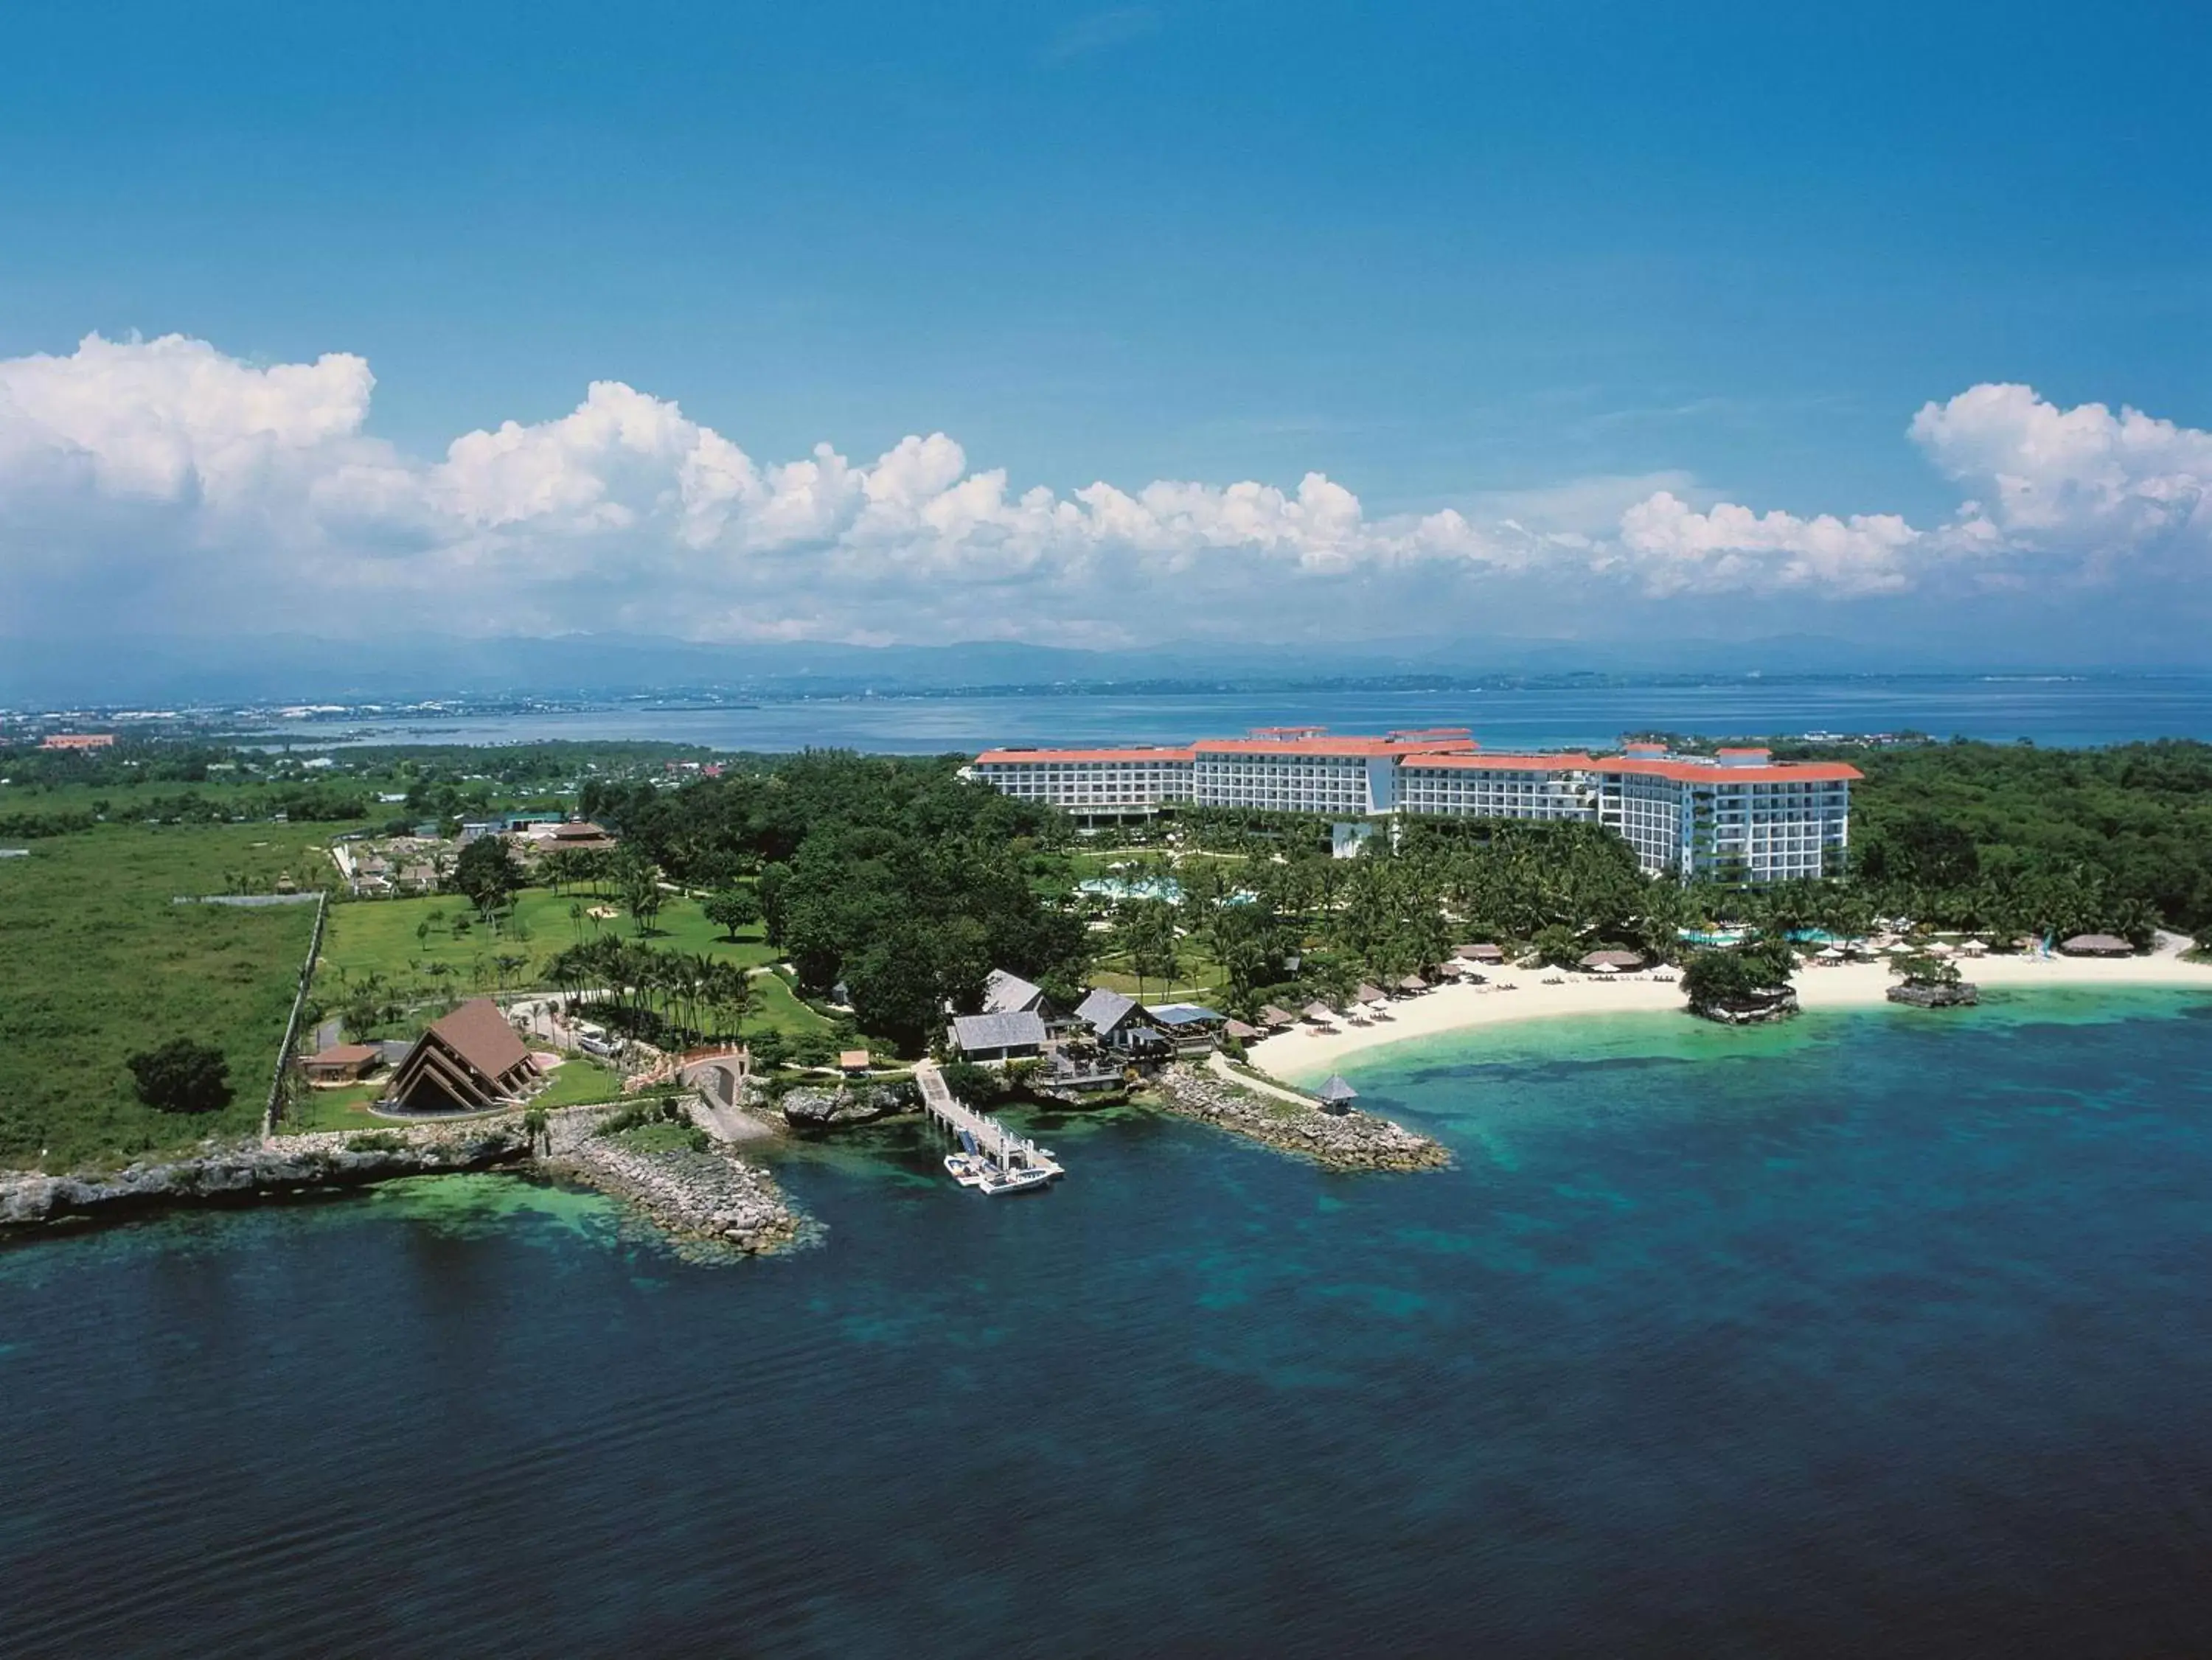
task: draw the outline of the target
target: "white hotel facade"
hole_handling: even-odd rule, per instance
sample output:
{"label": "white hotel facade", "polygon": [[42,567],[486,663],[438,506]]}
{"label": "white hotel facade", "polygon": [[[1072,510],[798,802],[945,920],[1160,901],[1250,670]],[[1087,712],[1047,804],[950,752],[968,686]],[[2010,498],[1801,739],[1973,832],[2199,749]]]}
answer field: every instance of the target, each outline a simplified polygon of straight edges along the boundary
{"label": "white hotel facade", "polygon": [[1450,816],[1595,822],[1620,833],[1648,873],[1758,882],[1836,874],[1849,849],[1849,786],[1862,775],[1841,762],[1776,762],[1765,749],[1725,749],[1711,757],[1672,754],[1655,747],[1631,746],[1620,754],[1483,753],[1465,729],[1431,729],[1371,736],[1333,736],[1316,727],[1261,729],[1242,738],[1201,740],[1187,748],[987,750],[965,773],[1020,799],[1040,801],[1085,818],[1137,817],[1183,804],[1305,814],[1341,821],[1386,817]]}

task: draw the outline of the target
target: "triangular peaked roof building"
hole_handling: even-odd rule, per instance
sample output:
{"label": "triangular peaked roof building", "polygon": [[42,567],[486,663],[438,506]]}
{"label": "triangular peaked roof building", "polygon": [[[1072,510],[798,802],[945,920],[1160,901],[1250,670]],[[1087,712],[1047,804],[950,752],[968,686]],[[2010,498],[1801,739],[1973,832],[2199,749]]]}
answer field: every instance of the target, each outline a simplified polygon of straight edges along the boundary
{"label": "triangular peaked roof building", "polygon": [[514,1104],[530,1091],[542,1075],[530,1052],[491,999],[479,998],[465,1003],[431,1026],[413,1045],[394,1075],[391,1096],[408,1111],[427,1112],[467,1112],[488,1111]]}

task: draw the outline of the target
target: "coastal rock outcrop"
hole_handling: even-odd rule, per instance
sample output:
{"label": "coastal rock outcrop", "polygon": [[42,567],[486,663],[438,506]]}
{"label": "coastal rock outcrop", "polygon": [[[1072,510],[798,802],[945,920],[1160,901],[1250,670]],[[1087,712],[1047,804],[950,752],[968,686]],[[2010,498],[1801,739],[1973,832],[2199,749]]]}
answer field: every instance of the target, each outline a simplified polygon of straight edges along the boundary
{"label": "coastal rock outcrop", "polygon": [[112,1174],[43,1175],[27,1172],[0,1178],[0,1227],[27,1226],[74,1217],[124,1214],[167,1206],[238,1204],[275,1196],[362,1186],[397,1178],[484,1169],[527,1160],[531,1148],[520,1127],[504,1124],[453,1131],[306,1136],[218,1148],[193,1157],[134,1164]]}
{"label": "coastal rock outcrop", "polygon": [[912,1109],[918,1098],[911,1085],[866,1084],[858,1086],[842,1085],[833,1089],[803,1086],[787,1090],[779,1104],[787,1124],[798,1128],[821,1129],[866,1122]]}
{"label": "coastal rock outcrop", "polygon": [[1886,999],[1892,1003],[1929,1009],[1977,1005],[1978,1001],[1978,987],[1972,983],[1962,981],[1946,984],[1932,984],[1905,983],[1890,986],[1885,992]]}
{"label": "coastal rock outcrop", "polygon": [[1441,1144],[1390,1121],[1364,1112],[1324,1112],[1316,1106],[1303,1110],[1297,1102],[1258,1094],[1182,1065],[1164,1069],[1153,1082],[1158,1102],[1167,1109],[1339,1170],[1417,1170],[1449,1165],[1449,1154]]}
{"label": "coastal rock outcrop", "polygon": [[1768,1023],[1788,1019],[1799,1013],[1800,1002],[1794,988],[1776,988],[1757,997],[1738,1001],[1689,1004],[1690,1014],[1720,1024],[1738,1025]]}

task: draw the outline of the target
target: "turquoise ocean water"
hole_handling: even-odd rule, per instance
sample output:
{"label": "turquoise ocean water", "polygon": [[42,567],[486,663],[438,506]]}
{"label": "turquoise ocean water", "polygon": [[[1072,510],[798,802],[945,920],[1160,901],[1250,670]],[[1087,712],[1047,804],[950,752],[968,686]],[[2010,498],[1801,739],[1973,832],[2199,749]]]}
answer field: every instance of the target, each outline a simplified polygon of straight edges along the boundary
{"label": "turquoise ocean water", "polygon": [[163,1221],[0,1249],[0,1649],[9,1654],[782,1654],[2203,1655],[2212,1633],[2212,1005],[2179,994],[2018,1000],[1955,1017],[1882,1009],[1734,1034],[1668,1015],[1548,1023],[1368,1055],[1352,1070],[1371,1104],[1443,1136],[1459,1160],[1442,1175],[1333,1177],[1193,1125],[1132,1112],[1037,1121],[1073,1173],[1049,1194],[998,1203],[952,1190],[911,1127],[885,1126],[785,1159],[784,1179],[828,1229],[822,1246],[778,1262],[696,1268],[628,1230],[601,1200],[496,1177],[402,1184],[364,1198]]}
{"label": "turquoise ocean water", "polygon": [[2212,676],[1889,676],[1789,679],[1739,676],[1692,682],[1376,691],[1322,687],[1272,692],[1038,690],[1011,694],[857,696],[768,701],[740,706],[671,707],[665,700],[637,700],[589,709],[425,718],[418,713],[280,723],[279,735],[295,744],[328,744],[343,734],[377,742],[491,743],[550,740],[653,739],[767,752],[838,746],[882,753],[939,753],[1003,744],[1184,742],[1274,724],[1319,723],[1345,732],[1445,724],[1467,725],[1486,748],[1610,746],[1626,732],[1656,730],[1719,736],[1923,731],[1936,736],[2077,747],[2162,737],[2212,738]]}

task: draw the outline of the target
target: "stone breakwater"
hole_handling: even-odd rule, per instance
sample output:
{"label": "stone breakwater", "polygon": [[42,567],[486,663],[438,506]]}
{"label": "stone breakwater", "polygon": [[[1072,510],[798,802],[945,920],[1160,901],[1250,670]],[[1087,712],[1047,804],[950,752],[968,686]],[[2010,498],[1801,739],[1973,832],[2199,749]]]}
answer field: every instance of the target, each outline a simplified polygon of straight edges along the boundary
{"label": "stone breakwater", "polygon": [[1358,1111],[1336,1115],[1241,1088],[1221,1079],[1178,1066],[1167,1069],[1153,1081],[1159,1104],[1179,1115],[1200,1120],[1332,1168],[1349,1170],[1412,1170],[1440,1167],[1450,1162],[1443,1146],[1386,1119]]}
{"label": "stone breakwater", "polygon": [[647,1151],[597,1134],[616,1109],[583,1106],[549,1114],[543,1167],[623,1200],[663,1233],[750,1254],[775,1250],[799,1240],[805,1225],[767,1171],[742,1160],[723,1146],[702,1153],[686,1148]]}
{"label": "stone breakwater", "polygon": [[72,1218],[118,1215],[165,1207],[235,1205],[271,1197],[362,1186],[398,1178],[487,1169],[527,1160],[531,1148],[519,1126],[502,1123],[428,1131],[421,1128],[371,1137],[341,1134],[293,1136],[218,1148],[192,1157],[132,1165],[111,1174],[45,1175],[26,1172],[0,1176],[0,1227],[35,1225]]}
{"label": "stone breakwater", "polygon": [[641,1150],[623,1146],[618,1139],[586,1135],[550,1156],[548,1166],[628,1202],[666,1233],[710,1240],[749,1254],[774,1251],[793,1244],[800,1237],[801,1221],[769,1173],[722,1150]]}

